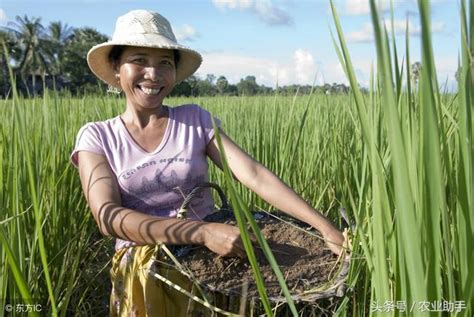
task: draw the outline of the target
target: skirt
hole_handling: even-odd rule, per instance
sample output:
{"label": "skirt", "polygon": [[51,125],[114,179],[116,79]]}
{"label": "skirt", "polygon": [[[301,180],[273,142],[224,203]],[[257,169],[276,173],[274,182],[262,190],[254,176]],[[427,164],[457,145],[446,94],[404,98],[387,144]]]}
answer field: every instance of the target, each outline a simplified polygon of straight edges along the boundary
{"label": "skirt", "polygon": [[[110,316],[137,316],[184,317],[193,316],[197,317],[214,316],[224,316],[192,299],[190,294],[199,294],[196,288],[188,277],[177,270],[166,262],[165,256],[160,245],[144,245],[142,246],[134,246],[117,250],[112,261],[111,275],[112,289],[110,300]],[[228,297],[222,294],[206,293],[207,301],[215,307],[221,307],[229,309],[238,303],[230,303]],[[187,295],[157,278],[156,273],[189,293]]]}

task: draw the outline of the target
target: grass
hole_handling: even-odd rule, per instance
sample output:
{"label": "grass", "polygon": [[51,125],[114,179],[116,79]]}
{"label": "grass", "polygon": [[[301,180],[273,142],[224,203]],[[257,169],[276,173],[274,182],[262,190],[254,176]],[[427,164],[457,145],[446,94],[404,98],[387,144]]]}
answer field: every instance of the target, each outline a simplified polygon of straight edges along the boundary
{"label": "grass", "polygon": [[[0,130],[2,186],[7,188],[0,196],[5,211],[2,215],[1,229],[5,239],[1,247],[2,263],[8,261],[9,265],[2,265],[2,273],[0,277],[2,298],[15,299],[20,303],[24,297],[40,302],[52,312],[52,296],[57,307],[59,315],[71,313],[68,309],[88,310],[85,299],[90,300],[94,287],[77,284],[98,273],[85,269],[97,249],[108,250],[106,246],[91,247],[97,236],[97,229],[84,201],[77,173],[69,162],[69,157],[78,128],[86,122],[116,115],[121,111],[123,100],[112,97],[86,97],[77,100],[68,96],[60,96],[50,92],[42,98],[0,101],[0,113],[4,119]],[[285,181],[294,184],[295,189],[326,213],[340,205],[343,176],[338,168],[341,162],[330,143],[339,142],[341,150],[357,140],[349,128],[352,122],[348,114],[340,111],[348,97],[330,97],[335,103],[328,103],[325,95],[308,97],[304,96],[293,99],[284,97],[226,98],[205,98],[194,100],[210,110],[221,119],[224,130],[258,159],[281,173]],[[47,289],[44,267],[38,245],[38,233],[41,228],[43,234],[47,267],[54,292],[50,294]],[[236,189],[248,207],[270,209],[267,205],[237,185]],[[273,137],[250,128],[262,125],[275,127]],[[312,148],[309,152],[300,147],[295,147],[290,137],[294,133],[301,134],[300,141],[307,148]],[[327,117],[341,117],[342,133],[334,126],[327,123]],[[211,177],[215,182],[225,185],[223,174],[212,168]],[[239,131],[236,119],[244,116],[249,128]],[[11,118],[16,115],[21,116],[25,123],[22,129]],[[312,169],[298,170],[299,165],[314,162]],[[24,155],[19,155],[28,148],[30,170]],[[186,101],[181,99],[172,99],[168,104],[179,104]],[[39,212],[35,213],[32,197],[33,192]],[[303,127],[301,122],[306,112],[306,122]],[[29,190],[34,184],[36,192]],[[21,292],[22,288],[30,293]],[[292,166],[293,171],[286,170]],[[38,230],[37,223],[42,224]]]}
{"label": "grass", "polygon": [[[440,92],[437,80],[430,33],[428,2],[419,1],[422,32],[422,71],[418,85],[411,82],[408,38],[405,52],[401,55],[388,35],[372,1],[372,21],[376,36],[377,69],[373,71],[369,95],[363,95],[359,89],[340,23],[334,10],[335,25],[334,44],[352,87],[351,95],[332,96],[320,95],[286,97],[282,96],[250,97],[176,98],[167,100],[167,104],[198,103],[221,119],[224,131],[254,157],[273,171],[314,206],[335,221],[340,228],[344,226],[338,210],[343,207],[355,225],[352,259],[348,281],[349,291],[339,304],[335,314],[345,316],[378,314],[375,307],[388,302],[404,301],[409,309],[423,302],[464,301],[466,308],[456,315],[472,316],[474,304],[474,260],[473,245],[474,227],[473,206],[474,188],[473,79],[474,27],[469,16],[474,11],[472,3],[462,1],[460,10],[462,41],[460,56],[461,73],[458,92],[454,94]],[[84,123],[112,117],[123,111],[124,100],[114,96],[86,96],[81,99],[48,91],[42,98],[25,99],[15,95],[13,99],[0,101],[0,304],[41,303],[44,310],[37,315],[104,315],[107,301],[108,263],[111,251],[110,241],[101,238],[84,200],[77,173],[68,160],[77,132]],[[211,180],[223,186],[242,209],[272,209],[267,204],[240,185],[229,182],[229,177],[211,165]],[[393,309],[388,315],[422,314],[419,310],[409,313]],[[403,54],[406,64],[397,62]]]}
{"label": "grass", "polygon": [[[351,195],[356,218],[360,220],[367,216],[373,221],[357,232],[367,263],[365,289],[370,288],[370,299],[375,306],[388,302],[404,301],[411,313],[419,316],[422,303],[450,302],[463,301],[465,307],[458,314],[469,316],[472,311],[473,289],[465,282],[473,279],[474,259],[470,252],[474,228],[472,216],[473,157],[472,100],[469,93],[473,90],[469,42],[466,35],[463,40],[463,62],[461,66],[464,80],[459,83],[457,98],[441,94],[437,81],[429,21],[430,10],[428,1],[419,1],[422,35],[422,70],[418,87],[410,87],[411,76],[409,66],[405,73],[398,67],[396,53],[390,54],[390,41],[374,1],[370,1],[377,53],[377,73],[372,90],[372,97],[367,101],[360,94],[344,36],[334,6],[333,11],[339,42],[336,46],[355,95],[356,111],[361,127],[367,159],[365,164],[371,176],[363,178],[358,187],[367,187]],[[472,24],[470,30],[466,27],[467,11],[463,5],[461,13],[463,34],[472,34]],[[404,76],[408,87],[406,91],[401,89]],[[368,199],[369,204],[361,205],[356,202]],[[402,314],[401,310],[393,310],[394,315]],[[431,311],[431,315],[441,315],[441,312]],[[409,45],[405,52],[409,61]],[[367,301],[364,294],[359,303]],[[472,14],[472,1],[469,5]]]}

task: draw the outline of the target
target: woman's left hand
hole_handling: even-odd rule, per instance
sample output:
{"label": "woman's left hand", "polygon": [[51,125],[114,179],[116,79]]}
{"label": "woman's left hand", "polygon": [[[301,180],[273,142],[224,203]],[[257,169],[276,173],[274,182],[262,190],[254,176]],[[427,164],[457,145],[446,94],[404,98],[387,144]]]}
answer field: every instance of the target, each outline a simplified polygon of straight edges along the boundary
{"label": "woman's left hand", "polygon": [[343,252],[344,237],[342,233],[338,230],[335,228],[330,228],[330,229],[323,232],[321,232],[323,236],[323,238],[326,244],[329,248],[334,254],[339,255]]}
{"label": "woman's left hand", "polygon": [[[310,225],[320,232],[321,232],[326,243],[332,252],[338,255],[342,253],[344,240],[342,233],[323,215],[314,209],[288,186],[274,174],[244,151],[220,130],[220,134],[227,159],[227,163],[236,179],[253,191],[264,200],[277,209],[283,211],[289,215],[302,221]],[[207,151],[208,155],[216,165],[222,169],[219,147],[216,140],[208,144]]]}

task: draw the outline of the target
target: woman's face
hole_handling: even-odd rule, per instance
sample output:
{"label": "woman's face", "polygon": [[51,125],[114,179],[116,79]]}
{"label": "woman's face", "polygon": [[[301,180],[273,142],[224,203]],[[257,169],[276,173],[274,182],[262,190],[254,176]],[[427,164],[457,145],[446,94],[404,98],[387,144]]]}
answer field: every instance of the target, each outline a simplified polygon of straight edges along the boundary
{"label": "woman's face", "polygon": [[176,66],[174,60],[174,54],[172,50],[136,47],[126,47],[120,57],[118,68],[120,84],[126,96],[128,104],[140,108],[152,109],[160,106],[166,96],[170,93],[174,86],[176,75]]}

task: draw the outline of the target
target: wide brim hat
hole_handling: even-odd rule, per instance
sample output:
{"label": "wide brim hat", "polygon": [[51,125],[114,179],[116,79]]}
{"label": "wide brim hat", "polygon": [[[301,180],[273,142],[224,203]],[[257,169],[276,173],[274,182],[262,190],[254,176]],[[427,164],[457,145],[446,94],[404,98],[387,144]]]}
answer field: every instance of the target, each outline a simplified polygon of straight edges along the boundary
{"label": "wide brim hat", "polygon": [[118,18],[116,24],[115,30],[111,40],[93,47],[89,51],[87,55],[87,62],[92,72],[99,78],[108,84],[116,88],[121,88],[115,76],[116,72],[109,58],[109,54],[114,46],[130,46],[178,50],[180,55],[178,65],[176,65],[176,83],[183,81],[194,73],[199,67],[202,62],[202,57],[198,52],[178,43],[168,20],[158,13],[144,10],[133,10]]}

